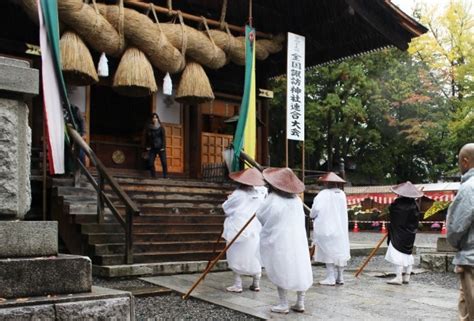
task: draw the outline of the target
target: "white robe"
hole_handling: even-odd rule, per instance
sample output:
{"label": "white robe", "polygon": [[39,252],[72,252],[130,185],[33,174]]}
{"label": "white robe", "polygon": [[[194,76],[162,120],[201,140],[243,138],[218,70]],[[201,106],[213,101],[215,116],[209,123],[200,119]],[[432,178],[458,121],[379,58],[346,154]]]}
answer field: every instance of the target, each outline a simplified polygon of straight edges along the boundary
{"label": "white robe", "polygon": [[[238,189],[234,191],[222,205],[226,217],[224,224],[223,238],[229,243],[257,210],[263,202],[265,195],[265,191],[261,189],[259,190],[253,189]],[[261,267],[259,253],[259,237],[261,225],[255,217],[252,222],[247,227],[228,250],[226,254],[229,267],[236,273],[247,275],[255,275],[261,273]]]}
{"label": "white robe", "polygon": [[270,193],[260,208],[257,212],[257,217],[262,225],[262,230],[260,234],[260,250],[262,263],[269,278],[275,285],[286,290],[301,291],[306,291],[313,283],[312,269],[309,254],[305,228],[305,219],[302,202],[299,197],[286,198],[274,193]]}
{"label": "white robe", "polygon": [[314,199],[310,215],[314,219],[313,232],[313,240],[316,245],[315,261],[326,263],[332,263],[341,266],[346,266],[347,262],[350,258],[350,249],[348,231],[348,219],[346,197],[345,193],[341,190],[336,188],[321,190]]}

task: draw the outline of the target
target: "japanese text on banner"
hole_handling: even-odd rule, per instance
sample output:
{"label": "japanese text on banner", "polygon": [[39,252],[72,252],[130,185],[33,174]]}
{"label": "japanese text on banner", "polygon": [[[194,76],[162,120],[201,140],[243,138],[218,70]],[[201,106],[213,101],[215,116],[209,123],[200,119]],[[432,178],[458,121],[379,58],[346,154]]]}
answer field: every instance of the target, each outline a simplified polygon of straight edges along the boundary
{"label": "japanese text on banner", "polygon": [[287,70],[287,139],[300,141],[304,141],[304,122],[305,82],[305,37],[288,32]]}

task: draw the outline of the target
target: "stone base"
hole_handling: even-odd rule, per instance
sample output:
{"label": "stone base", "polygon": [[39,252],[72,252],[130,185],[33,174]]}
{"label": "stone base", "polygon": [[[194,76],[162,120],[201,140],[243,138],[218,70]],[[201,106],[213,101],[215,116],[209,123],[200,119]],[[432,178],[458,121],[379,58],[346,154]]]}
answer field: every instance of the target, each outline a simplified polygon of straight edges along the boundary
{"label": "stone base", "polygon": [[16,298],[47,295],[80,293],[83,292],[90,292],[92,283],[91,272],[91,260],[87,257],[61,254],[58,256],[30,258],[0,259],[0,298]]}
{"label": "stone base", "polygon": [[[97,276],[109,278],[132,276],[166,275],[189,273],[202,273],[206,268],[209,261],[195,261],[191,262],[177,262],[155,263],[149,263],[125,265],[101,266],[93,265],[93,274]],[[228,266],[226,260],[220,260],[211,271],[228,271]]]}
{"label": "stone base", "polygon": [[120,291],[97,287],[92,287],[92,292],[84,294],[66,295],[47,297],[37,297],[20,300],[11,299],[13,300],[0,301],[0,320],[10,321],[25,320],[134,320],[134,305],[132,295],[128,292]]}
{"label": "stone base", "polygon": [[58,254],[58,226],[56,221],[51,221],[47,222],[41,221],[0,221],[0,252],[0,258],[32,257],[49,256],[54,256]]}
{"label": "stone base", "polygon": [[420,264],[422,268],[436,272],[454,272],[454,266],[452,263],[455,253],[446,252],[442,253],[443,252],[437,252],[435,253],[422,253],[420,256]]}
{"label": "stone base", "polygon": [[449,244],[446,237],[439,237],[437,241],[437,252],[457,252],[457,249],[456,249]]}

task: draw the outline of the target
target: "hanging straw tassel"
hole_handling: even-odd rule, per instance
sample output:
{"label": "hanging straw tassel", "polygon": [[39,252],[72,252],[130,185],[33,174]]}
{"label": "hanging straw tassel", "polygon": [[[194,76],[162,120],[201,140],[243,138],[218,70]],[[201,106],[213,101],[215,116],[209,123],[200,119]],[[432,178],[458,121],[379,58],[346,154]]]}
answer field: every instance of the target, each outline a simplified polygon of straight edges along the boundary
{"label": "hanging straw tassel", "polygon": [[169,73],[166,73],[166,74],[163,80],[163,91],[164,95],[172,96],[172,81]]}
{"label": "hanging straw tassel", "polygon": [[69,31],[65,31],[60,40],[61,63],[64,77],[66,81],[66,83],[77,86],[87,86],[95,83],[99,81],[90,52],[80,37],[76,33]]}
{"label": "hanging straw tassel", "polygon": [[130,47],[124,53],[114,76],[113,87],[117,92],[123,95],[135,97],[140,97],[147,96],[157,91],[157,87],[152,66],[143,52],[134,47]]}
{"label": "hanging straw tassel", "polygon": [[175,100],[181,103],[188,104],[198,104],[211,101],[215,98],[208,78],[202,66],[197,63],[192,61],[188,61],[182,74],[180,82],[177,89]]}
{"label": "hanging straw tassel", "polygon": [[108,77],[109,75],[108,59],[107,58],[105,53],[102,53],[98,64],[98,73],[99,77]]}

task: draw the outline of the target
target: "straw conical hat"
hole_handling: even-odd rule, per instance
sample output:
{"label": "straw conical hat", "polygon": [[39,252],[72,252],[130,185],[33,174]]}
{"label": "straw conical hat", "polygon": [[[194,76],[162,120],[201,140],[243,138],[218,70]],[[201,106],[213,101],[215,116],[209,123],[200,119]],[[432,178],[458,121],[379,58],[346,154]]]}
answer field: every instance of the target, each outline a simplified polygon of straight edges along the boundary
{"label": "straw conical hat", "polygon": [[318,179],[318,182],[330,182],[341,183],[345,183],[347,182],[333,172],[329,172]]}
{"label": "straw conical hat", "polygon": [[420,191],[409,181],[406,182],[392,187],[391,188],[392,191],[400,196],[410,198],[418,198],[423,196],[424,194]]}
{"label": "straw conical hat", "polygon": [[260,171],[255,168],[249,168],[244,170],[236,172],[230,173],[229,176],[231,179],[239,183],[251,186],[261,186],[265,185],[265,180],[264,182],[263,177]]}
{"label": "straw conical hat", "polygon": [[268,168],[263,171],[263,177],[269,184],[275,188],[284,192],[295,194],[304,192],[305,188],[304,184],[293,172],[290,168]]}

